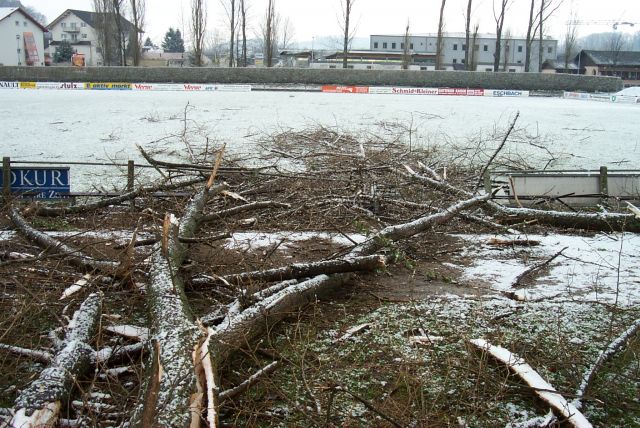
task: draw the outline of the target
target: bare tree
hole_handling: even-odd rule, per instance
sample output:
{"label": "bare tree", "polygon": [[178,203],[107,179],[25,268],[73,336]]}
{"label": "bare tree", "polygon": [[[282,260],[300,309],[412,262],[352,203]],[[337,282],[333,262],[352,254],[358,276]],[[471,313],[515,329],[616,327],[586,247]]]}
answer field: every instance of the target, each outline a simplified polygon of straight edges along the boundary
{"label": "bare tree", "polygon": [[223,55],[226,47],[222,33],[217,29],[213,31],[208,33],[206,43],[206,51],[211,57],[213,62],[216,66],[220,66]]}
{"label": "bare tree", "polygon": [[411,58],[410,53],[410,23],[408,19],[405,31],[403,46],[402,69],[407,70],[409,66]]}
{"label": "bare tree", "polygon": [[97,46],[102,57],[102,65],[112,65],[114,49],[112,35],[113,35],[112,26],[112,22],[110,18],[112,7],[110,0],[94,0],[93,5],[95,16],[94,28],[95,28],[97,36]]}
{"label": "bare tree", "polygon": [[467,70],[472,71],[476,71],[477,65],[477,52],[476,47],[478,36],[479,29],[479,25],[477,22],[474,27],[471,44],[472,48],[470,56],[470,63],[468,67],[467,66]]}
{"label": "bare tree", "polygon": [[262,29],[264,44],[265,63],[267,67],[273,67],[273,58],[274,44],[276,37],[276,23],[275,4],[275,0],[268,0],[267,9],[265,15],[265,21]]}
{"label": "bare tree", "polygon": [[276,16],[276,25],[277,43],[274,44],[277,45],[277,50],[286,50],[290,48],[295,34],[295,30],[291,21],[288,17],[282,18],[278,13]]}
{"label": "bare tree", "polygon": [[237,26],[236,19],[238,12],[236,9],[236,0],[220,0],[221,3],[225,11],[229,25],[229,61],[228,66],[232,67],[236,64],[235,57],[235,49],[234,44],[236,41],[236,28]]}
{"label": "bare tree", "polygon": [[205,0],[192,0],[192,7],[191,32],[193,48],[193,52],[194,60],[193,58],[194,65],[199,67],[203,65],[203,54],[204,42],[206,31],[206,16],[207,16]]}
{"label": "bare tree", "polygon": [[144,23],[146,8],[146,0],[130,0],[130,10],[133,27],[130,37],[130,41],[133,63],[134,66],[139,66],[141,58],[142,36],[145,21]]}
{"label": "bare tree", "polygon": [[508,28],[503,39],[504,43],[503,42],[504,46],[502,70],[504,72],[508,70],[509,59],[512,54],[512,32]]}
{"label": "bare tree", "polygon": [[475,41],[472,46],[470,43],[471,22],[472,2],[474,0],[468,0],[467,9],[465,19],[466,22],[465,27],[465,41],[466,45],[465,54],[465,66],[466,70],[471,70],[470,51],[472,51],[473,46],[475,46]]}
{"label": "bare tree", "polygon": [[538,62],[539,70],[541,69],[543,54],[543,49],[544,25],[548,19],[562,4],[564,0],[530,0],[530,5],[529,16],[525,46],[525,72],[531,71],[532,49],[534,40],[537,33],[539,42],[538,51]]}
{"label": "bare tree", "polygon": [[436,50],[436,70],[442,69],[443,61],[442,54],[443,56],[443,42],[444,20],[444,11],[446,3],[446,0],[442,0],[440,9],[438,29],[437,37]]}
{"label": "bare tree", "polygon": [[355,4],[356,0],[341,0],[341,8],[343,16],[341,21],[343,33],[343,68],[347,69],[348,65],[348,53],[350,45],[352,39],[352,35],[350,32],[350,24],[353,5]]}
{"label": "bare tree", "polygon": [[624,33],[620,32],[613,32],[609,34],[608,49],[611,54],[612,61],[614,66],[618,64],[620,53],[621,51],[625,50],[627,43]]}
{"label": "bare tree", "polygon": [[240,22],[242,33],[242,51],[241,55],[242,61],[242,66],[247,68],[247,38],[246,34],[247,20],[247,11],[248,7],[247,4],[248,0],[240,0]]}
{"label": "bare tree", "polygon": [[499,71],[502,48],[502,33],[505,19],[506,11],[512,0],[499,0],[500,5],[499,12],[496,11],[495,0],[494,0],[493,7],[494,17],[496,24],[496,40],[494,56],[494,72]]}
{"label": "bare tree", "polygon": [[[576,51],[577,45],[577,26],[575,23],[575,15],[572,11],[571,15],[572,17],[569,22],[568,22],[563,44],[564,44],[564,50],[563,55],[565,72],[568,70],[570,62],[577,53]],[[580,72],[578,69],[578,75]]]}
{"label": "bare tree", "polygon": [[121,13],[124,5],[124,0],[112,0],[113,9],[112,10],[111,16],[115,24],[116,32],[116,38],[118,50],[118,54],[120,65],[125,66],[127,65],[126,60],[126,40],[124,35],[123,26],[123,22]]}

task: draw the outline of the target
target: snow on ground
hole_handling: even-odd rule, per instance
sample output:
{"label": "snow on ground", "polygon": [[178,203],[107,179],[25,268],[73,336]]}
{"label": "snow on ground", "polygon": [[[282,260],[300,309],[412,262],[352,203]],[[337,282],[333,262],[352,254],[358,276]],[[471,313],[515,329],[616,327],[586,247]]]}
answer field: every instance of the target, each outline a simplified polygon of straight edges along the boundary
{"label": "snow on ground", "polygon": [[[492,290],[515,292],[517,296],[530,300],[546,298],[607,303],[628,307],[640,304],[640,266],[637,262],[637,255],[640,251],[640,234],[625,233],[613,235],[599,234],[591,237],[550,234],[546,236],[528,235],[529,240],[540,241],[540,245],[527,248],[528,257],[522,257],[523,247],[503,248],[485,244],[492,235],[456,235],[472,244],[462,255],[473,259],[471,266],[466,267],[462,276],[463,281],[470,282],[484,281]],[[541,275],[534,275],[534,285],[515,288],[511,286],[517,276],[531,266],[546,260],[565,247],[568,248],[551,263],[549,269]]]}
{"label": "snow on ground", "polygon": [[640,87],[628,87],[630,88],[626,88],[621,91],[617,93],[617,95],[636,96],[640,96]]}
{"label": "snow on ground", "polygon": [[[226,141],[230,152],[255,152],[255,136],[283,129],[298,129],[319,124],[356,132],[384,132],[375,125],[382,121],[403,123],[404,128],[414,127],[412,143],[434,146],[465,142],[466,137],[491,134],[496,126],[505,128],[517,110],[522,114],[517,125],[532,134],[540,134],[553,153],[562,153],[554,167],[597,168],[602,165],[630,168],[640,163],[640,135],[636,127],[638,106],[609,103],[585,103],[555,98],[504,98],[371,95],[271,92],[218,92],[212,93],[97,91],[44,91],[2,90],[0,109],[0,138],[3,156],[9,156],[14,160],[88,161],[141,160],[135,144],[139,144],[148,149],[161,149],[174,154],[186,152],[179,138],[165,138],[182,132],[182,117],[188,102],[190,125],[215,139]],[[74,166],[72,170],[72,187],[91,176],[93,183],[100,182],[98,169]],[[517,148],[525,152],[537,149],[521,144]]]}
{"label": "snow on ground", "polygon": [[348,238],[342,235],[333,233],[311,232],[277,232],[273,233],[263,232],[240,232],[232,234],[234,235],[225,241],[225,248],[244,251],[249,250],[257,250],[278,245],[278,250],[285,250],[289,248],[291,244],[314,240],[326,240],[340,246],[352,246],[354,242],[359,243],[363,242],[367,239],[362,235],[354,234],[348,235]]}

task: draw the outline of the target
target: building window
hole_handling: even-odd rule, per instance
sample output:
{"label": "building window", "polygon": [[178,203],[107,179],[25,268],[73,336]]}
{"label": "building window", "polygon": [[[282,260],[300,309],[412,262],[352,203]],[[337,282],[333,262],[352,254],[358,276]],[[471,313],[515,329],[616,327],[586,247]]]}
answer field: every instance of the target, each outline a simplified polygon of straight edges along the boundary
{"label": "building window", "polygon": [[378,47],[378,42],[374,42],[374,49],[377,49]]}
{"label": "building window", "polygon": [[516,69],[509,69],[510,74],[511,73],[515,73],[516,71]]}
{"label": "building window", "polygon": [[27,27],[27,22],[25,21],[23,21],[23,26],[26,27]]}
{"label": "building window", "polygon": [[485,44],[483,47],[483,51],[487,52],[488,50],[488,45]]}
{"label": "building window", "polygon": [[21,53],[21,49],[19,48],[17,48],[17,53],[20,54]]}
{"label": "building window", "polygon": [[491,68],[486,68],[485,71],[487,72],[491,72],[494,70]]}
{"label": "building window", "polygon": [[387,42],[383,42],[383,49],[386,49],[388,45],[387,46]]}
{"label": "building window", "polygon": [[523,52],[523,47],[524,46],[520,45],[518,47],[518,52],[521,53]]}
{"label": "building window", "polygon": [[81,22],[81,27],[86,27],[87,26],[86,22]]}
{"label": "building window", "polygon": [[371,70],[373,67],[374,66],[368,65],[367,64],[366,69]]}
{"label": "building window", "polygon": [[453,50],[458,50],[458,45],[457,44],[453,44]]}
{"label": "building window", "polygon": [[467,48],[465,43],[464,45],[463,43],[462,47],[462,51],[466,51]]}
{"label": "building window", "polygon": [[66,28],[66,23],[64,22],[62,22],[61,25],[62,28]]}
{"label": "building window", "polygon": [[77,42],[78,39],[78,35],[76,34],[72,34],[71,36],[71,40],[75,42]]}
{"label": "building window", "polygon": [[331,65],[330,64],[329,69],[336,69],[336,66],[335,65]]}
{"label": "building window", "polygon": [[429,69],[425,66],[421,66],[420,69],[421,71],[425,71]]}
{"label": "building window", "polygon": [[84,39],[88,38],[88,36],[85,32],[84,34],[83,32],[82,37]]}
{"label": "building window", "polygon": [[401,43],[401,47],[400,47],[403,51],[405,47],[405,44],[403,43]]}
{"label": "building window", "polygon": [[464,64],[465,64],[465,59],[461,59],[461,63]]}
{"label": "building window", "polygon": [[19,26],[19,21],[15,21],[15,25],[18,26]]}
{"label": "building window", "polygon": [[410,49],[413,50],[414,48],[414,44],[412,43],[410,43]]}
{"label": "building window", "polygon": [[522,64],[522,61],[520,60],[517,61],[518,64]]}
{"label": "building window", "polygon": [[548,47],[548,53],[551,54],[553,53],[553,47]]}
{"label": "building window", "polygon": [[391,49],[396,49],[396,44],[394,41],[391,46],[393,48]]}
{"label": "building window", "polygon": [[453,59],[453,64],[457,64],[457,59]]}
{"label": "building window", "polygon": [[63,34],[65,33],[61,34],[61,38],[62,40],[66,40],[67,38],[67,34]]}

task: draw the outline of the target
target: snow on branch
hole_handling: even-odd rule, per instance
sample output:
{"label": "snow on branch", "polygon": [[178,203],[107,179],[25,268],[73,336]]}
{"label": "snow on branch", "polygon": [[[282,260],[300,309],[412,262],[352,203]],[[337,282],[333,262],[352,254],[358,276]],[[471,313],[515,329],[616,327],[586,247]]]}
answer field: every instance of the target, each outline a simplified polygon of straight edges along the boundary
{"label": "snow on branch", "polygon": [[11,423],[12,427],[27,428],[45,426],[53,426],[57,419],[64,400],[68,398],[73,387],[83,375],[89,371],[94,353],[93,349],[89,344],[96,334],[99,323],[103,297],[99,294],[90,294],[74,314],[72,319],[68,326],[62,349],[54,356],[50,364],[27,388],[22,391],[16,400],[14,417]]}
{"label": "snow on branch", "polygon": [[484,339],[474,339],[469,342],[482,351],[488,353],[497,360],[505,364],[513,372],[532,388],[536,394],[556,411],[564,417],[569,425],[575,428],[592,428],[591,424],[574,405],[570,403],[563,397],[528,364],[523,359],[504,348],[492,345]]}

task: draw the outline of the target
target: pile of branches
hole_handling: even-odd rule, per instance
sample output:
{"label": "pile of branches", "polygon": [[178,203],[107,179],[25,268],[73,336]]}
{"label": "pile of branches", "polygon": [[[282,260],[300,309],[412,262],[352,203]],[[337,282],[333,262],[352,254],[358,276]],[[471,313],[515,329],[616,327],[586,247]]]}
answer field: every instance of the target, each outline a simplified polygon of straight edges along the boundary
{"label": "pile of branches", "polygon": [[[17,394],[14,407],[5,413],[12,426],[51,426],[62,417],[86,423],[87,405],[70,411],[69,403],[79,392],[77,386],[97,370],[106,370],[124,359],[144,362],[144,372],[137,387],[138,395],[115,420],[139,426],[219,426],[222,402],[243,391],[278,366],[276,359],[242,383],[223,390],[222,370],[232,354],[256,341],[272,323],[283,318],[287,313],[351,281],[355,272],[378,270],[394,262],[392,249],[401,242],[439,227],[479,227],[507,231],[515,224],[538,224],[606,230],[639,230],[638,219],[629,214],[562,212],[508,208],[491,201],[492,194],[481,191],[479,177],[488,164],[473,170],[455,168],[431,151],[373,137],[360,138],[324,128],[307,131],[284,132],[262,140],[259,168],[226,159],[224,145],[184,163],[161,160],[142,150],[143,155],[163,178],[158,183],[146,184],[121,196],[74,205],[21,204],[19,200],[5,202],[4,209],[12,227],[44,252],[11,257],[10,247],[0,265],[3,274],[37,261],[50,261],[51,269],[60,269],[60,263],[95,280],[81,291],[87,295],[69,322],[52,335],[50,349],[28,349],[5,343],[2,350],[39,361],[48,367]],[[268,231],[327,231],[344,235],[352,245],[333,249],[319,258],[265,268],[265,261],[277,247],[255,259],[254,269],[224,267],[210,255],[228,252],[222,242],[239,230]],[[134,310],[146,315],[148,333],[136,335],[139,343],[117,349],[101,346],[96,340],[108,289],[115,286],[126,295],[143,293],[145,305]],[[91,214],[107,219],[117,213],[125,214],[131,233],[129,242],[109,245],[110,251],[96,244],[76,247],[34,227],[38,219],[55,217],[80,222]],[[179,191],[191,195],[187,198],[153,199],[150,193]],[[199,291],[197,302],[190,292],[195,289]],[[362,240],[353,239],[353,233],[361,233]]]}

